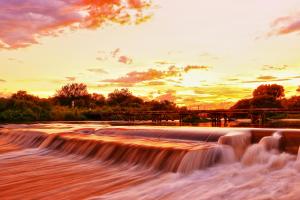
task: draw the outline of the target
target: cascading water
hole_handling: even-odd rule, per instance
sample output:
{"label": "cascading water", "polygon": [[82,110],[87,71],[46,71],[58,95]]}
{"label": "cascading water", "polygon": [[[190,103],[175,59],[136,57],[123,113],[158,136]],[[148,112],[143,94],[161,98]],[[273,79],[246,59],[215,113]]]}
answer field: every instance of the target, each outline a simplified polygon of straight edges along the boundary
{"label": "cascading water", "polygon": [[258,144],[254,144],[249,147],[243,156],[242,161],[241,159],[242,164],[243,164],[248,166],[256,164],[266,164],[271,168],[282,168],[289,161],[294,160],[294,158],[292,155],[284,153],[280,153],[279,150],[282,138],[282,136],[280,132],[275,132],[270,136],[266,136],[261,139]]}
{"label": "cascading water", "polygon": [[55,151],[67,155],[71,154],[86,158],[97,160],[113,164],[124,163],[132,165],[136,165],[156,170],[163,171],[187,173],[191,172],[195,170],[210,166],[220,161],[222,156],[222,148],[218,145],[213,143],[201,142],[181,141],[134,138],[115,136],[99,136],[67,133],[57,134],[52,134],[48,135],[43,133],[35,132],[16,132],[3,134],[3,135],[8,141],[26,147],[46,149]]}
{"label": "cascading water", "polygon": [[280,132],[276,132],[274,133],[270,136],[266,136],[262,138],[259,142],[259,144],[260,144],[267,150],[279,150],[280,146],[280,141],[281,143],[282,136]]}
{"label": "cascading water", "polygon": [[203,168],[211,166],[217,163],[230,163],[236,161],[236,157],[235,157],[233,149],[231,147],[220,145],[219,145],[214,148],[206,148],[199,150],[194,151],[190,151],[184,155],[184,156],[178,168],[178,172],[184,173],[188,173],[198,169],[203,169]]}
{"label": "cascading water", "polygon": [[[0,129],[0,199],[132,199],[200,199],[205,200],[212,199],[216,200],[231,199],[235,200],[244,199],[265,199],[298,200],[300,196],[298,189],[300,185],[300,147],[297,161],[296,156],[280,152],[283,133],[279,132],[264,137],[256,144],[252,144],[251,131],[245,130],[234,130],[222,135],[218,134],[214,135],[215,141],[206,142],[205,137],[199,136],[195,133],[189,132],[189,136],[182,136],[185,140],[178,139],[182,133],[169,133],[160,138],[156,137],[157,133],[149,133],[144,130],[142,134],[135,130],[134,135],[126,134],[104,134],[105,130],[101,134],[93,128],[86,129],[79,127],[81,129],[65,129],[62,133],[48,134],[36,130],[16,129]],[[196,141],[201,137],[205,141]]]}
{"label": "cascading water", "polygon": [[251,133],[248,131],[238,131],[240,132],[234,131],[236,132],[230,132],[227,134],[219,138],[218,143],[224,145],[228,145],[232,147],[233,148],[237,158],[240,159],[243,155],[246,150],[251,143]]}

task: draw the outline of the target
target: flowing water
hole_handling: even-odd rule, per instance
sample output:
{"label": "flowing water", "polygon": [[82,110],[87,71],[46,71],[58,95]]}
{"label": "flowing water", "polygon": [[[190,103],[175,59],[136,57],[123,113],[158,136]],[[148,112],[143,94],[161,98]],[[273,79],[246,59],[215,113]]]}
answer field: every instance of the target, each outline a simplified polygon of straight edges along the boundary
{"label": "flowing water", "polygon": [[[108,124],[85,123],[81,124],[51,123],[53,124],[35,124],[3,125],[0,131],[0,199],[96,199],[145,199],[149,200],[164,199],[201,199],[205,200],[232,199],[273,199],[300,200],[300,150],[298,142],[295,155],[283,152],[281,148],[283,143],[287,144],[287,133],[291,135],[291,130],[260,130],[228,128],[196,128],[128,126],[117,126],[113,127]],[[255,131],[260,131],[267,135],[262,136],[256,143]],[[293,153],[296,140],[293,139]],[[293,130],[293,135],[298,134],[297,130]]]}

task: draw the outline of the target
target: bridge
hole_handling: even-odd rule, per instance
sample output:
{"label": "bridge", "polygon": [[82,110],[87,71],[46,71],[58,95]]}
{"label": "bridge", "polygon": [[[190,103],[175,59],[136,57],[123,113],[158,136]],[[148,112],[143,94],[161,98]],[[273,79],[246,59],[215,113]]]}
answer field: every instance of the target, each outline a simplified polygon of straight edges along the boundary
{"label": "bridge", "polygon": [[204,110],[181,110],[159,111],[133,111],[129,112],[123,111],[108,113],[114,115],[121,115],[125,117],[129,121],[134,121],[139,120],[150,119],[154,122],[159,122],[173,120],[179,120],[180,123],[182,123],[186,117],[193,116],[200,116],[208,119],[213,123],[217,124],[222,122],[222,119],[226,123],[235,118],[246,118],[251,119],[252,124],[264,124],[266,120],[268,115],[273,114],[300,114],[300,109],[294,110],[287,109],[269,108],[256,108],[252,109],[226,109]]}

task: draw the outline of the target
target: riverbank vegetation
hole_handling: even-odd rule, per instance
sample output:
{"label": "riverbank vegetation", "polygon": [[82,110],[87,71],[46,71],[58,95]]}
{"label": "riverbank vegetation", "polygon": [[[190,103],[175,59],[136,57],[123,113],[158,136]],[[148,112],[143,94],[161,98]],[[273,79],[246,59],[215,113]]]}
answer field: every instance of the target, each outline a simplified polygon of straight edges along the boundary
{"label": "riverbank vegetation", "polygon": [[116,90],[111,93],[105,98],[103,95],[95,93],[92,94],[88,93],[87,86],[81,83],[75,83],[66,85],[59,89],[53,97],[46,98],[42,98],[29,94],[25,91],[19,91],[8,98],[0,98],[0,122],[19,122],[42,121],[89,120],[126,120],[123,115],[119,114],[111,115],[111,113],[117,113],[139,111],[160,111],[164,110],[169,111],[181,109],[175,103],[168,101],[159,101],[153,100],[149,101],[145,101],[141,98],[133,95],[128,89],[124,89]]}
{"label": "riverbank vegetation", "polygon": [[[285,91],[283,86],[276,84],[264,84],[259,86],[254,90],[252,94],[252,98],[242,99],[232,106],[231,109],[244,109],[267,108],[274,108],[281,109],[296,110],[300,110],[300,96],[293,96],[289,98],[285,98]],[[267,116],[268,120],[269,119],[294,118],[298,118],[298,116],[292,116],[287,114],[281,113],[268,113]],[[241,115],[248,115],[246,114],[240,114],[239,118],[240,117],[244,117]]]}
{"label": "riverbank vegetation", "polygon": [[[97,93],[89,93],[85,84],[79,83],[74,83],[63,86],[51,97],[47,98],[42,98],[29,94],[25,91],[20,91],[6,98],[0,98],[0,122],[20,122],[43,121],[58,121],[81,120],[129,120],[124,113],[147,111],[171,111],[186,110],[186,107],[179,107],[174,102],[166,101],[160,101],[154,100],[146,101],[141,98],[134,95],[127,89],[118,89],[108,94],[107,97]],[[276,84],[267,84],[257,87],[252,94],[252,98],[242,99],[233,105],[230,109],[272,108],[300,109],[300,96],[294,96],[290,98],[285,98],[284,87]],[[197,116],[189,116],[183,121],[188,122],[201,122],[206,121],[205,118]],[[269,116],[275,118],[287,117],[285,116]],[[144,117],[148,121],[152,116]]]}

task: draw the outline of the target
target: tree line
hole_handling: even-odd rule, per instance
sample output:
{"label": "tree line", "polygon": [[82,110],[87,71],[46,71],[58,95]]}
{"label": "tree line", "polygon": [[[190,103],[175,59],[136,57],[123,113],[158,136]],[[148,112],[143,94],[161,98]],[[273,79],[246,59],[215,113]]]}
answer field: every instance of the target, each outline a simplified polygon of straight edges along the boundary
{"label": "tree line", "polygon": [[[110,93],[106,97],[97,93],[89,93],[85,84],[81,83],[73,83],[62,86],[52,97],[46,98],[42,98],[29,94],[25,91],[19,91],[6,98],[0,98],[0,122],[19,122],[42,121],[73,120],[126,120],[126,116],[117,114],[113,115],[111,113],[121,112],[144,111],[171,111],[186,110],[186,107],[179,107],[173,102],[152,100],[146,101],[141,98],[134,95],[127,89],[117,89]],[[285,98],[285,91],[283,86],[275,84],[264,84],[256,88],[253,92],[251,98],[242,99],[235,103],[230,109],[272,108],[300,109],[300,96],[294,96],[290,98]]]}
{"label": "tree line", "polygon": [[174,102],[166,101],[160,101],[154,100],[146,101],[141,98],[134,95],[127,89],[117,89],[108,94],[107,98],[100,94],[96,93],[90,94],[87,89],[87,85],[80,83],[73,83],[65,85],[57,91],[53,97],[43,98],[29,94],[25,91],[19,91],[6,98],[0,98],[0,121],[5,122],[43,121],[58,120],[125,120],[123,115],[112,115],[109,113],[118,112],[144,111],[173,110],[181,109]]}

